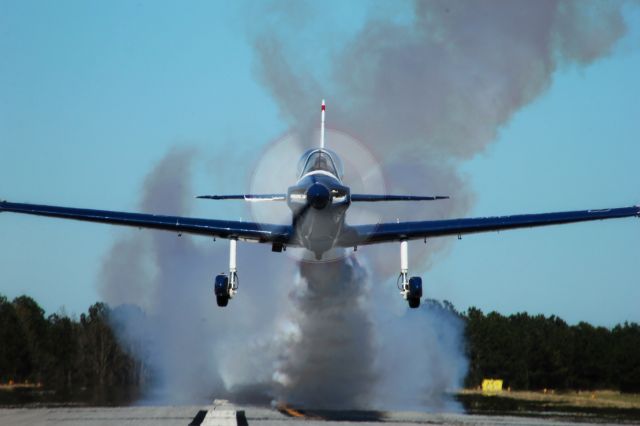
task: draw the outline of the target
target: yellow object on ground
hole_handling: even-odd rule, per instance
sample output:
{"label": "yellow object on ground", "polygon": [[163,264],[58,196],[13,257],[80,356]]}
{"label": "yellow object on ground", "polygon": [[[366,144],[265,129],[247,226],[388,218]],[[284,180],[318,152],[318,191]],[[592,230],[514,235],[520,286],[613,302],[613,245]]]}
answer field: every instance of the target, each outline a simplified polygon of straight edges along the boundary
{"label": "yellow object on ground", "polygon": [[502,390],[503,384],[503,380],[499,379],[484,379],[482,383],[482,391],[485,392],[501,392]]}

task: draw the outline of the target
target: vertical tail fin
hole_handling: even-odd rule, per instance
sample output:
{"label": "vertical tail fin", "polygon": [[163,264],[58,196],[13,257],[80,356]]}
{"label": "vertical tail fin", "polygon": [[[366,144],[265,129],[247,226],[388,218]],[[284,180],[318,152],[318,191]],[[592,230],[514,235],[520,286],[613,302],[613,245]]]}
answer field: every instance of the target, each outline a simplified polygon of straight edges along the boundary
{"label": "vertical tail fin", "polygon": [[325,101],[323,98],[321,108],[321,124],[320,143],[320,148],[324,150],[325,144]]}

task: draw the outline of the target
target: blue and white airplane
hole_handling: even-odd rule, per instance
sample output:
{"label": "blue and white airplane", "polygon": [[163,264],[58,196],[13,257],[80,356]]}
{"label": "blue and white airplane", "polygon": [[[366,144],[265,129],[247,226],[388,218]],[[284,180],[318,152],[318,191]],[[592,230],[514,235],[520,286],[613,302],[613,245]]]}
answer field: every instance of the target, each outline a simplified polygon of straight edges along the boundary
{"label": "blue and white airplane", "polygon": [[238,240],[272,244],[272,251],[280,252],[287,247],[302,247],[313,253],[317,259],[322,259],[323,254],[334,248],[356,248],[361,245],[394,242],[400,243],[400,272],[398,286],[401,294],[411,308],[419,307],[422,294],[422,278],[408,276],[408,240],[493,231],[597,220],[640,216],[640,206],[604,209],[507,216],[371,224],[350,226],[346,222],[346,213],[352,202],[412,201],[443,200],[447,196],[434,196],[352,194],[343,181],[343,169],[341,161],[334,152],[325,148],[325,104],[323,100],[321,110],[320,147],[306,152],[300,159],[298,181],[284,194],[204,195],[197,198],[217,200],[286,201],[292,213],[291,224],[285,225],[251,222],[194,218],[51,206],[0,201],[0,212],[10,212],[153,229],[225,238],[230,240],[229,274],[216,275],[214,289],[218,306],[226,306],[238,289],[236,250]]}

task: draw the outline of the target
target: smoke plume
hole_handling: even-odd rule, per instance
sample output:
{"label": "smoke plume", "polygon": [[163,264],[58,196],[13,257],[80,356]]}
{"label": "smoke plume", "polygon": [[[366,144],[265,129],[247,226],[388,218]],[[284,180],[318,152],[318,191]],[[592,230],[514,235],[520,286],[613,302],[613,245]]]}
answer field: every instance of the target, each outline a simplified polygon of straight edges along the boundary
{"label": "smoke plume", "polygon": [[325,263],[311,262],[300,262],[300,277],[290,296],[294,306],[288,318],[294,330],[285,349],[276,377],[282,386],[279,390],[280,398],[289,403],[317,408],[340,408],[349,409],[368,406],[377,379],[374,367],[376,349],[374,337],[375,332],[371,318],[368,282],[365,269],[359,265],[355,256]]}
{"label": "smoke plume", "polygon": [[[466,372],[461,321],[449,310],[433,302],[409,312],[394,287],[399,255],[387,247],[369,248],[335,262],[309,263],[274,255],[260,245],[240,244],[239,256],[241,291],[226,309],[216,309],[211,287],[214,272],[226,270],[227,244],[160,232],[127,231],[114,245],[103,264],[102,296],[110,304],[136,304],[146,312],[146,321],[121,308],[121,339],[146,339],[144,355],[159,378],[153,397],[164,401],[193,403],[224,396],[240,401],[280,401],[325,408],[385,408],[404,407],[439,410],[455,409],[444,395],[460,386]],[[451,195],[453,200],[421,205],[421,209],[408,209],[399,203],[383,207],[381,220],[411,220],[468,215],[475,197],[460,169],[461,163],[483,152],[515,114],[547,90],[558,67],[587,65],[611,52],[614,43],[627,32],[619,2],[498,0],[491,2],[446,1],[375,3],[357,33],[326,37],[324,3],[271,3],[262,13],[265,24],[252,35],[256,75],[277,103],[282,119],[311,146],[319,99],[327,98],[329,126],[356,134],[379,159],[388,192]],[[140,209],[150,212],[190,215],[189,177],[193,166],[193,151],[174,150],[152,171],[145,182]],[[411,245],[411,269],[425,272],[433,253],[446,247],[445,238],[425,245]],[[222,217],[218,209],[211,216]]]}
{"label": "smoke plume", "polygon": [[[387,191],[397,193],[452,195],[451,201],[422,204],[418,210],[399,203],[375,207],[382,210],[382,220],[417,220],[458,217],[469,214],[475,197],[460,169],[460,164],[484,151],[497,137],[501,128],[520,110],[548,90],[555,72],[561,67],[587,65],[609,54],[614,44],[627,32],[620,2],[498,0],[490,2],[437,0],[393,3],[374,2],[361,29],[347,39],[329,36],[324,21],[327,4],[308,4],[292,9],[280,1],[268,5],[269,24],[255,32],[254,45],[257,57],[255,73],[278,104],[282,117],[300,134],[309,136],[317,125],[313,113],[320,98],[327,98],[328,125],[355,134],[381,161]],[[415,365],[416,369],[379,372],[388,403],[390,394],[405,393],[414,400],[426,392],[432,395],[426,407],[442,407],[436,395],[461,385],[466,365],[462,351],[462,326],[447,310],[428,309],[408,313],[399,307],[387,308],[395,296],[387,284],[398,274],[397,253],[390,253],[386,246],[366,250],[371,266],[368,275],[376,278],[370,316],[383,350],[389,341],[396,344],[394,354],[378,351],[378,361],[386,365]],[[447,239],[435,239],[427,245],[411,245],[410,262],[413,270],[424,271],[430,267],[432,254],[447,247]],[[382,325],[394,322],[394,330]],[[329,138],[328,147],[338,150]]]}

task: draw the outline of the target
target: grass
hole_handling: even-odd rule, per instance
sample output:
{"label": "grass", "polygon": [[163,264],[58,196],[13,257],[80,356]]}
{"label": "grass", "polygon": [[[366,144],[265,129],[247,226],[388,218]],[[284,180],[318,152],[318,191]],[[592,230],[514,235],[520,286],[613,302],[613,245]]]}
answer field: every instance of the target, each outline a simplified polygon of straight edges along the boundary
{"label": "grass", "polygon": [[560,392],[551,390],[547,391],[506,391],[488,393],[477,390],[463,390],[458,393],[461,395],[472,395],[505,398],[524,401],[536,402],[551,407],[617,408],[624,409],[640,409],[640,394],[628,394],[610,390],[586,391],[564,391]]}
{"label": "grass", "polygon": [[0,383],[0,391],[11,391],[17,389],[38,389],[42,388],[42,384],[40,383],[16,383],[11,382],[7,383]]}

